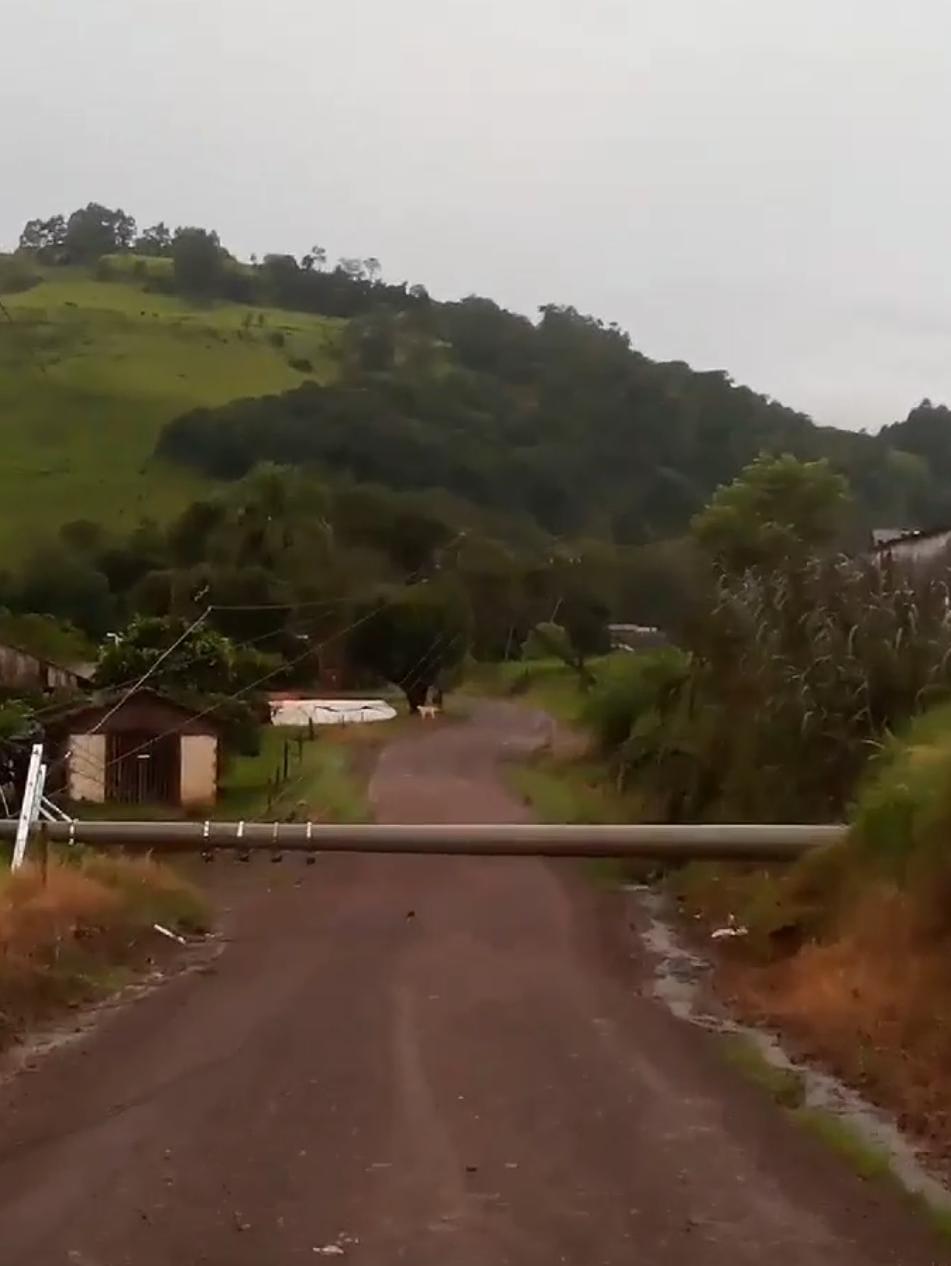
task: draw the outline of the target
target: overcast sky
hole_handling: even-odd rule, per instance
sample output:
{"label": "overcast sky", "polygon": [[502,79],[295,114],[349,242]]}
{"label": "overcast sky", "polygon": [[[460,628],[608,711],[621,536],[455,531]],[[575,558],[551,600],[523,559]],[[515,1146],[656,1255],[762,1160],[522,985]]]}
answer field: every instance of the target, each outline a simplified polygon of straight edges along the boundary
{"label": "overcast sky", "polygon": [[316,241],[336,255],[378,255],[390,279],[423,281],[438,298],[478,292],[530,314],[543,302],[564,302],[622,324],[648,355],[719,369],[828,423],[876,429],[925,396],[951,401],[951,4],[944,0],[495,0],[0,0],[4,61],[0,84],[0,244],[13,244],[25,219],[97,200],[132,211],[142,225],[158,219],[214,227],[234,252],[304,251]]}

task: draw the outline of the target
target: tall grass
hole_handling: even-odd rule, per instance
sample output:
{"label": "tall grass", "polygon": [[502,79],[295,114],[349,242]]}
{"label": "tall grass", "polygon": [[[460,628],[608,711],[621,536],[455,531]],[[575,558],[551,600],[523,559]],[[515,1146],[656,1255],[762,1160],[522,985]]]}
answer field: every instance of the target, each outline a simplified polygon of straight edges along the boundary
{"label": "tall grass", "polygon": [[951,870],[951,704],[945,704],[915,719],[900,736],[891,738],[872,764],[859,789],[854,815],[853,842],[867,859],[876,861],[890,876],[900,881],[909,878],[910,870],[926,865],[931,872],[940,867]]}
{"label": "tall grass", "polygon": [[[860,560],[812,559],[802,566],[721,578],[711,605],[688,637],[689,662],[654,661],[613,687],[610,699],[599,700],[597,718],[621,765],[651,786],[661,815],[673,820],[732,817],[763,821],[838,818],[844,811],[858,776],[896,728],[951,693],[951,612],[948,585],[942,577],[915,582]],[[629,711],[638,713],[627,738],[618,744]]]}
{"label": "tall grass", "polygon": [[634,756],[636,740],[644,735],[652,721],[659,718],[673,696],[687,681],[690,669],[690,658],[677,648],[667,648],[640,654],[623,654],[606,661],[581,710],[581,718],[593,733],[603,754],[620,753],[622,764],[629,764]]}
{"label": "tall grass", "polygon": [[688,911],[717,922],[734,913],[750,935],[731,947],[727,989],[751,1017],[777,1024],[794,1036],[802,1049],[824,1060],[871,1097],[898,1112],[903,1124],[945,1148],[951,1145],[951,727],[951,704],[944,704],[912,720],[898,736],[890,737],[866,770],[857,793],[850,836],[843,844],[811,854],[794,866],[769,871],[697,865],[685,869],[669,881]]}

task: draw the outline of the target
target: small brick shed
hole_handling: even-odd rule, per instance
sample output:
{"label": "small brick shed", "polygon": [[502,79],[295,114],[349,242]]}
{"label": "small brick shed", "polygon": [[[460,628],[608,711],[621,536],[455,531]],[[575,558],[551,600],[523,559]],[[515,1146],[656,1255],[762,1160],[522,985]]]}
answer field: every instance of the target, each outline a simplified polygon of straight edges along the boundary
{"label": "small brick shed", "polygon": [[59,714],[54,726],[64,758],[67,796],[73,802],[144,804],[161,804],[195,810],[211,808],[217,800],[219,768],[219,731],[214,719],[186,707],[146,687],[123,701],[122,696],[102,697]]}

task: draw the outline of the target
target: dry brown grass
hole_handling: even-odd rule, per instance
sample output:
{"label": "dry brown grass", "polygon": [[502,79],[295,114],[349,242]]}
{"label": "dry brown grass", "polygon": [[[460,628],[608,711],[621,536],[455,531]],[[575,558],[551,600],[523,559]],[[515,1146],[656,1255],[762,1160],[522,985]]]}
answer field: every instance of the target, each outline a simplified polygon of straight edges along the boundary
{"label": "dry brown grass", "polygon": [[951,948],[946,939],[936,939],[915,898],[891,886],[879,885],[869,890],[843,917],[837,934],[824,943],[808,943],[790,957],[761,967],[735,962],[729,966],[729,987],[750,1017],[776,1024],[796,1038],[806,1053],[821,1060],[876,1101],[896,1112],[902,1124],[926,1139],[947,1156],[951,1156]]}
{"label": "dry brown grass", "polygon": [[189,932],[207,925],[207,911],[199,893],[171,869],[147,859],[110,858],[91,854],[67,864],[52,860],[45,877],[38,867],[27,866],[17,873],[0,872],[0,1043],[11,1038],[33,1019],[59,1007],[103,994],[125,980],[129,971],[143,964],[159,940],[152,924],[157,922]]}

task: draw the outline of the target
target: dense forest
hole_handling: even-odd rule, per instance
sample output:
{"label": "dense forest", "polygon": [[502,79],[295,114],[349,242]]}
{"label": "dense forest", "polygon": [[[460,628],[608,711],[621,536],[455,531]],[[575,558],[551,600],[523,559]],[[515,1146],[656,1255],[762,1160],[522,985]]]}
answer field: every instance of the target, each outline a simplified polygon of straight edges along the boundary
{"label": "dense forest", "polygon": [[339,381],[323,385],[313,380],[279,396],[232,402],[215,410],[195,410],[168,423],[157,454],[221,478],[237,478],[261,461],[308,466],[405,489],[444,488],[477,504],[529,515],[551,534],[588,534],[620,544],[641,543],[679,534],[714,491],[763,451],[788,452],[807,461],[825,456],[848,479],[856,498],[845,538],[856,545],[873,524],[930,525],[951,515],[951,429],[946,412],[922,404],[907,422],[888,428],[878,437],[817,427],[808,418],[732,382],[724,372],[697,373],[681,363],[657,364],[637,353],[624,333],[566,307],[546,306],[535,324],[479,297],[452,303],[429,303],[401,313],[382,308],[349,322]]}

